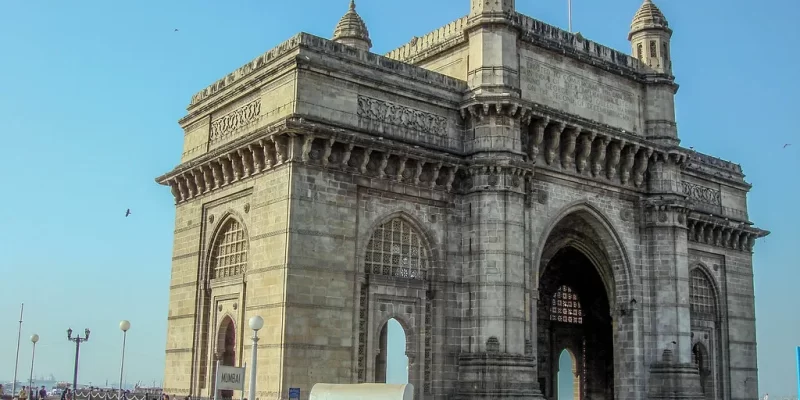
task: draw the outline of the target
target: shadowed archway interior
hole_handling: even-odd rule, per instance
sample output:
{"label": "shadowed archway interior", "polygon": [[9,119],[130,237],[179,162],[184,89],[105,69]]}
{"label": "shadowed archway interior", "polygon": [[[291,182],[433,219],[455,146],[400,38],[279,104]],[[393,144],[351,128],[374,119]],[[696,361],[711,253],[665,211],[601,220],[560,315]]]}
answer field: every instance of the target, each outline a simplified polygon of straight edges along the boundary
{"label": "shadowed archway interior", "polygon": [[[229,366],[236,366],[236,339],[235,326],[232,319],[229,317],[225,317],[225,318],[220,326],[218,344],[218,348],[220,365]],[[224,399],[229,399],[233,398],[233,391],[228,390],[220,391],[220,397]]]}
{"label": "shadowed archway interior", "polygon": [[539,283],[538,337],[539,379],[541,389],[546,398],[555,400],[561,398],[558,392],[559,358],[564,350],[574,357],[574,374],[573,399],[614,399],[613,334],[609,303],[604,284],[593,263],[580,251],[568,245],[558,251],[550,260],[544,270]]}

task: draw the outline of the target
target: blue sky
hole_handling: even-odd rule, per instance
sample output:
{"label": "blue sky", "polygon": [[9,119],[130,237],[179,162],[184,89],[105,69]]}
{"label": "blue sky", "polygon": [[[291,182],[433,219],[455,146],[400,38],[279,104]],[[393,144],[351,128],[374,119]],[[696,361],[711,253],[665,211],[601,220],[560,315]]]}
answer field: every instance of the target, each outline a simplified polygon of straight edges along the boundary
{"label": "blue sky", "polygon": [[[162,378],[174,211],[169,189],[156,185],[152,179],[177,165],[183,137],[177,121],[184,114],[191,95],[301,30],[328,38],[340,16],[346,11],[348,0],[240,1],[201,0],[73,1],[4,1],[0,7],[0,77],[0,137],[5,156],[0,159],[4,189],[0,202],[0,278],[3,283],[0,293],[0,379],[12,378],[19,303],[27,303],[23,338],[36,331],[41,337],[37,350],[37,373],[53,373],[62,380],[71,377],[74,348],[65,339],[65,329],[92,329],[92,338],[82,349],[81,381],[97,384],[118,379],[121,319],[131,320],[126,380],[159,383]],[[715,0],[693,1],[660,0],[659,5],[675,30],[672,47],[675,74],[681,87],[677,97],[677,115],[682,145],[741,163],[753,188],[749,198],[751,219],[773,234],[756,245],[755,268],[759,347],[760,393],[795,394],[794,346],[800,345],[800,313],[796,313],[796,284],[800,279],[795,253],[800,229],[796,212],[800,143],[797,132],[798,55],[794,49],[800,30],[795,20],[800,10],[797,0]],[[467,13],[469,0],[358,0],[358,10],[368,24],[376,53],[383,53]],[[592,1],[574,0],[574,28],[592,40],[628,52],[627,31],[641,0]],[[567,24],[566,0],[517,0],[519,11],[564,28]],[[30,344],[25,341],[20,359],[20,376],[28,375]],[[126,208],[133,209],[131,218],[122,217]]]}

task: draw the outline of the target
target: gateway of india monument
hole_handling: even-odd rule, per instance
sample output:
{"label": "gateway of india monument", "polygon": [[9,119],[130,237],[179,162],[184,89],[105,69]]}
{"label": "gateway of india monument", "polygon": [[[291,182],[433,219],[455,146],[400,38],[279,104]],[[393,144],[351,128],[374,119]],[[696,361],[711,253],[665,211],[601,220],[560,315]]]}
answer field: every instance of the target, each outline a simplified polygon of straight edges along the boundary
{"label": "gateway of india monument", "polygon": [[405,330],[409,380],[418,399],[558,399],[558,359],[565,350],[572,359],[575,399],[758,399],[752,251],[756,240],[768,234],[748,221],[747,194],[750,188],[739,165],[681,147],[673,104],[678,87],[673,74],[668,20],[651,0],[644,0],[629,26],[630,56],[516,12],[514,0],[463,0],[469,14],[383,55],[374,54],[367,27],[352,2],[329,40],[301,32],[194,95],[180,124],[185,134],[180,164],[156,181],[171,188],[176,204],[164,390],[178,396],[213,396],[216,365],[242,365],[250,360],[251,343],[248,319],[259,314],[265,321],[258,343],[257,393],[243,393],[250,400],[286,399],[288,388],[300,388],[304,400],[315,383],[385,382],[387,363],[387,323],[394,318]]}

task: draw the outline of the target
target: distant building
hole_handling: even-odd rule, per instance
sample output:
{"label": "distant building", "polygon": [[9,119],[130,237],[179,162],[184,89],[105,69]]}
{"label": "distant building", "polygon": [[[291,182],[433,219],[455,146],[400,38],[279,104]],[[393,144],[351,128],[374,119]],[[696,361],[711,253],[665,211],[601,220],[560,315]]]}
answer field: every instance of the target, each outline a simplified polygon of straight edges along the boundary
{"label": "distant building", "polygon": [[673,32],[661,11],[649,0],[635,13],[629,34],[630,56],[516,12],[514,0],[471,0],[468,14],[383,56],[374,54],[367,27],[352,3],[330,40],[300,33],[193,96],[182,124],[185,139],[179,166],[156,180],[170,187],[176,203],[166,362],[165,393],[212,397],[216,362],[238,366],[250,359],[249,318],[259,314],[267,322],[259,334],[258,394],[244,393],[244,398],[281,399],[290,387],[299,387],[305,399],[314,383],[383,382],[386,375],[386,322],[394,317],[406,330],[409,377],[421,399],[557,399],[558,356],[566,350],[572,358],[575,394],[581,399],[758,399],[752,254],[755,240],[768,234],[748,220],[747,194],[750,188],[739,165],[681,147],[674,112],[675,81],[670,46]]}

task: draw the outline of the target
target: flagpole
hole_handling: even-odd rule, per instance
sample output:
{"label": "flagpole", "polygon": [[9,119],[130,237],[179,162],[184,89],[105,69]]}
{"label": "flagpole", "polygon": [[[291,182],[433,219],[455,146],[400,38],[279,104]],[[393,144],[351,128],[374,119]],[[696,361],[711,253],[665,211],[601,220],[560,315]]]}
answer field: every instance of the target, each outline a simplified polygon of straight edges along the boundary
{"label": "flagpole", "polygon": [[16,353],[16,357],[14,373],[14,377],[12,385],[12,397],[16,395],[16,388],[18,367],[19,355],[20,348],[21,332],[23,321],[24,303],[22,303],[21,306],[19,325],[17,346]]}
{"label": "flagpole", "polygon": [[568,28],[570,33],[572,33],[572,0],[568,0]]}

